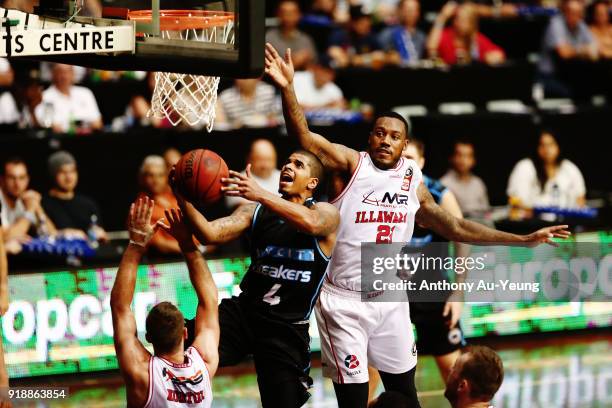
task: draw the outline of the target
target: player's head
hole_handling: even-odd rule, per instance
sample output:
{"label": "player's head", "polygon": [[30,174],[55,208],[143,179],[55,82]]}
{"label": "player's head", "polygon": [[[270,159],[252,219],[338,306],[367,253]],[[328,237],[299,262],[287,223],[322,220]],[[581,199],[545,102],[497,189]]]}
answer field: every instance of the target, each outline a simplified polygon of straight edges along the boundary
{"label": "player's head", "polygon": [[139,176],[141,187],[145,193],[153,195],[164,193],[169,190],[168,177],[168,172],[164,158],[156,155],[150,155],[144,159],[140,167]]}
{"label": "player's head", "polygon": [[468,174],[472,170],[476,163],[475,153],[473,143],[466,139],[460,139],[455,142],[452,154],[450,158],[450,162],[453,169],[457,172],[462,175]]}
{"label": "player's head", "polygon": [[375,165],[382,169],[388,169],[393,168],[401,157],[403,151],[408,141],[409,129],[408,123],[403,116],[395,112],[386,112],[378,115],[375,119],[374,125],[369,137],[368,146],[369,153]]}
{"label": "player's head", "polygon": [[269,178],[273,172],[277,167],[277,153],[273,144],[268,139],[257,139],[252,144],[246,161],[251,164],[251,172],[258,177],[265,179]]}
{"label": "player's head", "polygon": [[420,169],[423,169],[425,162],[425,146],[423,141],[419,139],[412,137],[409,141],[404,150],[402,154],[403,157],[414,160],[416,162]]}
{"label": "player's head", "polygon": [[20,158],[16,157],[5,161],[2,170],[2,174],[0,186],[2,187],[2,192],[7,196],[14,200],[18,199],[28,188],[30,179],[25,161]]}
{"label": "player's head", "polygon": [[395,391],[385,391],[376,398],[369,403],[368,408],[408,408],[412,406],[406,396],[399,392]]}
{"label": "player's head", "polygon": [[299,4],[296,0],[281,0],[277,7],[277,16],[279,20],[279,24],[281,28],[288,30],[292,30],[297,27],[301,17],[301,14]]}
{"label": "player's head", "polygon": [[48,160],[48,167],[50,176],[55,188],[64,192],[73,192],[75,189],[78,182],[78,176],[76,160],[71,154],[65,151],[58,151],[50,156]]}
{"label": "player's head", "polygon": [[169,302],[161,302],[152,308],[146,319],[146,340],[152,344],[156,355],[170,353],[174,351],[183,349],[183,343],[187,336],[187,330],[184,323],[184,316],[176,306]]}
{"label": "player's head", "polygon": [[283,166],[281,172],[279,186],[279,192],[284,196],[294,196],[301,195],[307,197],[313,196],[318,186],[322,183],[324,175],[324,167],[318,157],[310,152],[303,150],[298,150],[291,154]]}
{"label": "player's head", "polygon": [[445,396],[451,404],[452,408],[459,408],[475,402],[487,402],[491,400],[503,382],[504,373],[503,364],[500,357],[491,348],[484,346],[468,346],[462,352],[453,366],[446,382]]}

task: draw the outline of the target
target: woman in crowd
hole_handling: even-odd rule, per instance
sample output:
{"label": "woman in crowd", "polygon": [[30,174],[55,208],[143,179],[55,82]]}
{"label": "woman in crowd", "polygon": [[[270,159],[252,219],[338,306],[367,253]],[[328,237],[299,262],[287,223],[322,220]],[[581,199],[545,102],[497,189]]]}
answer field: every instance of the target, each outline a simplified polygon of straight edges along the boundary
{"label": "woman in crowd", "polygon": [[528,208],[539,206],[553,206],[563,208],[574,208],[584,206],[586,189],[582,174],[576,165],[567,159],[563,158],[558,142],[553,133],[545,130],[541,132],[536,152],[532,158],[526,158],[518,162],[511,173],[506,193],[513,202],[518,200],[521,206]]}
{"label": "woman in crowd", "polygon": [[592,5],[592,14],[591,23],[589,27],[596,40],[600,58],[608,59],[612,58],[612,25],[610,22],[610,6],[608,1],[599,0]]}
{"label": "woman in crowd", "polygon": [[[431,30],[427,43],[427,50],[432,58],[438,57],[448,65],[461,64],[467,64],[473,62],[481,62],[492,65],[503,63],[505,59],[505,52],[485,36],[478,31],[478,13],[474,5],[468,3],[459,5],[452,0],[444,6],[438,15]],[[453,24],[445,29],[446,22],[454,15]]]}

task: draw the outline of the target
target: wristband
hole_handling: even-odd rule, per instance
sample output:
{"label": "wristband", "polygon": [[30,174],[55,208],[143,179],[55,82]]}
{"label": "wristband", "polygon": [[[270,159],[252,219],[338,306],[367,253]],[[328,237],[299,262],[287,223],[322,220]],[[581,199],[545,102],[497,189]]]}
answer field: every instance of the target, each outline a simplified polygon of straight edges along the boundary
{"label": "wristband", "polygon": [[131,239],[129,240],[129,244],[131,244],[142,247],[143,248],[147,247],[146,246],[146,245],[140,242],[135,241]]}
{"label": "wristband", "polygon": [[37,218],[33,211],[25,211],[23,214],[23,218],[24,218],[30,222],[32,224],[36,224],[37,220]]}

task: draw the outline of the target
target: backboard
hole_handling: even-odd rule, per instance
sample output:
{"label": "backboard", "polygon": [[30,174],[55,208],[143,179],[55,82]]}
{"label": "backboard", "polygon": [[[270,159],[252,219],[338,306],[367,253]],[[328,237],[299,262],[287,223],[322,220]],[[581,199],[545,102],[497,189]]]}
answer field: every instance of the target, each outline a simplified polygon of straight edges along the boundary
{"label": "backboard", "polygon": [[[41,0],[40,5],[30,13],[14,10],[0,9],[0,18],[4,16],[0,46],[0,54],[15,58],[31,58],[109,70],[135,70],[172,72],[227,77],[255,77],[261,75],[264,63],[265,5],[263,0],[76,0]],[[73,40],[78,45],[71,48]]]}

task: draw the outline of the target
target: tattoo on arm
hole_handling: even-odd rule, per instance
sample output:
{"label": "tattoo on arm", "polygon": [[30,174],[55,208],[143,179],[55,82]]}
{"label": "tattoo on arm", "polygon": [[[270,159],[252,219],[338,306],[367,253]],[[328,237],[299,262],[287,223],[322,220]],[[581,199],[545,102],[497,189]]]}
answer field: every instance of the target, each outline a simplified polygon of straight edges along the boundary
{"label": "tattoo on arm", "polygon": [[229,216],[218,219],[211,222],[214,228],[216,236],[216,241],[225,242],[236,238],[247,228],[251,225],[251,220],[257,204],[245,204],[240,206]]}

